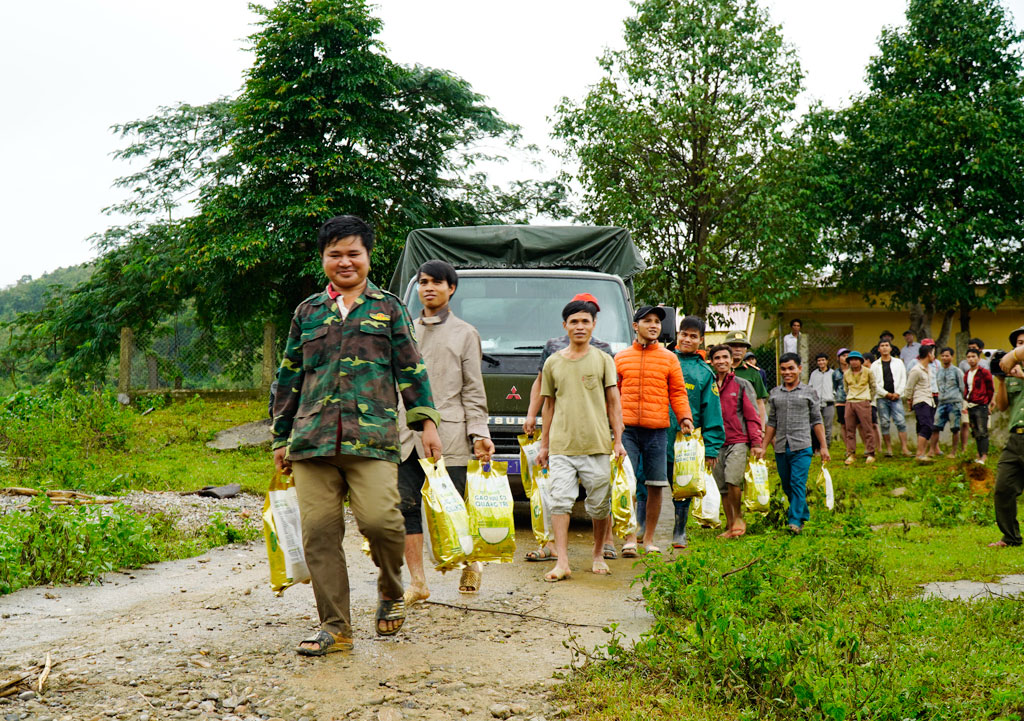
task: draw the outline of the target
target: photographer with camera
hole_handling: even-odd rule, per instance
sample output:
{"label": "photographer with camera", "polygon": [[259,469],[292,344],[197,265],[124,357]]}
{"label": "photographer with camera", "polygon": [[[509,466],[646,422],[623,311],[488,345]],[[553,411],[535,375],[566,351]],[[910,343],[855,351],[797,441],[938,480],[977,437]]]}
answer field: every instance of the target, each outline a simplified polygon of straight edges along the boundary
{"label": "photographer with camera", "polygon": [[1011,333],[1009,338],[1012,351],[994,354],[991,361],[992,374],[998,379],[995,397],[996,408],[1001,411],[1009,410],[1009,437],[998,464],[994,495],[994,502],[997,524],[1003,535],[1001,539],[988,545],[994,548],[1022,545],[1022,539],[1017,518],[1017,499],[1024,490],[1024,365],[1024,325]]}

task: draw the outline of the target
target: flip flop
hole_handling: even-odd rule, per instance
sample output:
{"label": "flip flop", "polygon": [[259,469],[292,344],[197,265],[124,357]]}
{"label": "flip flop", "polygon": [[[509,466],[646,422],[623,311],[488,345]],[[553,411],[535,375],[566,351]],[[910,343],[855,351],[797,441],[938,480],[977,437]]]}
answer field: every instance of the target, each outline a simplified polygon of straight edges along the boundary
{"label": "flip flop", "polygon": [[629,544],[625,544],[622,548],[622,558],[637,558],[638,556],[637,544],[633,543]]}
{"label": "flip flop", "polygon": [[[380,599],[378,605],[375,617],[375,630],[378,636],[391,636],[397,634],[404,624],[405,617],[405,605],[403,599],[392,600],[384,599]],[[381,621],[400,621],[397,627],[389,629],[381,629]]]}
{"label": "flip flop", "polygon": [[530,562],[540,562],[557,560],[557,556],[554,551],[546,547],[540,549],[528,551],[525,555],[525,561]]}
{"label": "flip flop", "polygon": [[618,556],[615,547],[611,544],[604,544],[603,549],[603,558],[610,560],[615,560]]}
{"label": "flip flop", "polygon": [[463,594],[475,594],[479,592],[481,581],[481,572],[468,566],[462,572],[459,584],[459,592]]}
{"label": "flip flop", "polygon": [[551,577],[547,575],[544,576],[544,581],[550,583],[554,583],[571,579],[571,572],[567,572],[564,574]]}
{"label": "flip flop", "polygon": [[[342,651],[348,651],[353,649],[353,642],[351,638],[346,638],[339,635],[337,636],[321,629],[317,634],[300,642],[299,646],[296,647],[296,652],[300,655],[317,657],[326,655],[330,653]],[[301,644],[318,644],[316,649],[303,648]]]}
{"label": "flip flop", "polygon": [[601,567],[596,565],[600,562],[595,561],[592,567],[591,571],[596,575],[603,576],[608,576],[612,574],[606,563],[600,561]]}
{"label": "flip flop", "polygon": [[643,547],[643,553],[648,554],[661,554],[661,549],[653,544],[648,546]]}

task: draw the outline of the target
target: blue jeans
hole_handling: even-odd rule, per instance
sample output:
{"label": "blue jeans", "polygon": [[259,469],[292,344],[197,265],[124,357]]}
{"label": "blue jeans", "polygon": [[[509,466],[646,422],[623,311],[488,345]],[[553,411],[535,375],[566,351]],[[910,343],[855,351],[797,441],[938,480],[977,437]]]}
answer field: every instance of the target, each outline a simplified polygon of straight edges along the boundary
{"label": "blue jeans", "polygon": [[813,452],[810,447],[799,450],[790,450],[788,446],[784,452],[776,451],[775,459],[783,490],[789,501],[789,506],[787,518],[789,524],[800,527],[809,519],[809,510],[806,499],[807,483]]}
{"label": "blue jeans", "polygon": [[958,432],[961,426],[961,413],[962,411],[960,403],[945,403],[938,406],[933,432],[937,432],[941,431],[945,428],[947,421],[951,423],[951,431]]}
{"label": "blue jeans", "polygon": [[894,422],[899,432],[906,432],[905,412],[902,399],[892,400],[882,398],[877,400],[878,420],[881,432],[883,436],[888,436],[890,432],[890,419]]}
{"label": "blue jeans", "polygon": [[623,433],[622,441],[634,470],[635,474],[653,485],[666,485],[668,473],[665,461],[666,457],[666,434],[664,429],[651,429],[635,426],[626,426]]}

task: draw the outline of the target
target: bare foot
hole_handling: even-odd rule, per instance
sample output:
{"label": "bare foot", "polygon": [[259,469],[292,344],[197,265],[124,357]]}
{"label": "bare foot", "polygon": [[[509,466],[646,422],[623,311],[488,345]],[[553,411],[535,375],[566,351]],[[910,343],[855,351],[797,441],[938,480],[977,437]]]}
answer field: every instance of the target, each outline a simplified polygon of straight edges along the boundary
{"label": "bare foot", "polygon": [[543,577],[546,582],[556,582],[571,579],[571,570],[566,566],[557,565]]}
{"label": "bare foot", "polygon": [[741,518],[737,518],[734,523],[733,527],[731,530],[731,538],[737,538],[742,536],[745,534],[747,527],[745,521]]}
{"label": "bare foot", "polygon": [[610,571],[609,567],[603,558],[594,558],[593,562],[592,571],[594,574],[601,575],[609,575]]}
{"label": "bare foot", "polygon": [[407,607],[412,606],[419,602],[427,600],[430,596],[430,591],[425,582],[421,584],[410,584],[405,590],[403,598]]}
{"label": "bare foot", "polygon": [[717,538],[723,539],[727,539],[732,537],[733,532],[730,528],[730,530],[727,530],[722,533],[718,534]]}

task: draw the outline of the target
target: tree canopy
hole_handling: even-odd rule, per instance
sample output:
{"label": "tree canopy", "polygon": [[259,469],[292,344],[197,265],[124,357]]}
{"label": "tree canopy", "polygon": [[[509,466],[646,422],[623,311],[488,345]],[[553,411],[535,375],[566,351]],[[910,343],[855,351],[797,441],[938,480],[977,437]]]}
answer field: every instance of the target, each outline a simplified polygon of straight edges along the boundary
{"label": "tree canopy", "polygon": [[808,246],[814,241],[795,209],[798,183],[791,173],[785,128],[791,120],[802,76],[795,54],[755,0],[641,0],[634,3],[636,14],[625,21],[625,49],[606,52],[599,60],[603,76],[579,103],[565,98],[557,111],[556,136],[565,142],[567,159],[578,163],[585,221],[628,227],[651,266],[640,281],[647,299],[680,305],[689,313],[704,314],[710,303],[745,299],[773,306],[795,292],[814,267]]}
{"label": "tree canopy", "polygon": [[201,324],[236,332],[268,319],[284,321],[298,302],[320,287],[322,280],[315,244],[316,230],[328,217],[349,212],[366,218],[378,232],[371,277],[386,283],[408,231],[419,226],[524,222],[540,211],[556,217],[564,212],[562,184],[522,182],[505,189],[492,186],[476,167],[486,156],[478,148],[485,141],[516,145],[519,129],[502,119],[467,82],[447,71],[393,63],[377,37],[382,25],[363,0],[282,0],[271,7],[253,6],[262,18],[250,41],[254,59],[239,96],[199,106],[185,104],[164,108],[152,117],[115,127],[129,142],[118,157],[145,162],[143,168],[117,182],[130,193],[126,201],[107,210],[122,220],[95,241],[103,252],[90,279],[21,323],[20,350],[44,344],[56,349],[65,370],[80,377],[102,366],[117,347],[120,326],[131,326],[142,343],[165,315],[189,303]]}
{"label": "tree canopy", "polygon": [[1024,274],[1021,229],[1024,218],[1024,111],[1020,44],[1024,37],[1013,28],[998,0],[909,0],[906,27],[882,31],[878,54],[868,65],[869,90],[840,111],[817,110],[810,118],[812,156],[806,176],[817,205],[838,284],[874,296],[888,291],[893,307],[918,306],[917,329],[927,329],[933,312],[945,316],[941,338],[948,336],[950,321],[958,310],[964,320],[974,308],[994,308],[1009,295],[1019,295]]}

